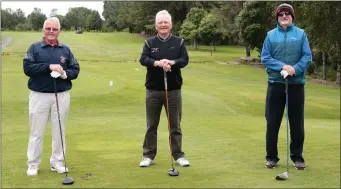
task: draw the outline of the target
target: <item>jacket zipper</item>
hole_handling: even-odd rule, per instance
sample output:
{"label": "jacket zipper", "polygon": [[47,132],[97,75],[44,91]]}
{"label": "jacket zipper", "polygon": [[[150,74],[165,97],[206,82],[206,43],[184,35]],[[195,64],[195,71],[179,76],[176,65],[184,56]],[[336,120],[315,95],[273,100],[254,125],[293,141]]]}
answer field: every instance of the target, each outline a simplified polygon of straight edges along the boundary
{"label": "jacket zipper", "polygon": [[287,39],[287,30],[285,30],[285,34],[284,38],[285,36],[284,41],[284,46],[285,56],[285,60],[284,58],[285,62],[283,63],[287,64],[287,47],[286,43]]}

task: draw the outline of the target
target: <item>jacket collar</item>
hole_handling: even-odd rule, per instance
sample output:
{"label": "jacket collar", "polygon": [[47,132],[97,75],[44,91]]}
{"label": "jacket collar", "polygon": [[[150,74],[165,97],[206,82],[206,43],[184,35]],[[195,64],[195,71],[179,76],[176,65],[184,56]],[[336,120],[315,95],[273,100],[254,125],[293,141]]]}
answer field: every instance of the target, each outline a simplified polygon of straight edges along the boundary
{"label": "jacket collar", "polygon": [[[287,27],[287,31],[293,30],[292,29],[294,25],[293,23]],[[285,32],[281,26],[279,26],[281,25],[277,23],[277,26],[278,30],[283,31],[281,32]]]}

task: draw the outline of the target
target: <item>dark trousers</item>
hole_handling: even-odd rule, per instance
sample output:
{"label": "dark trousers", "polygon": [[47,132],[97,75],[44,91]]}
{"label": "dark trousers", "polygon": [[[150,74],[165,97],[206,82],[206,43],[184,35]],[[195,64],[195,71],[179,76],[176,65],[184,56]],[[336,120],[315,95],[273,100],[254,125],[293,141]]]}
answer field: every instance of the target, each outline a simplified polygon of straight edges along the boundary
{"label": "dark trousers", "polygon": [[[266,104],[266,108],[265,115],[267,123],[266,140],[266,150],[267,154],[266,159],[269,160],[279,161],[277,145],[278,141],[278,135],[286,103],[285,84],[277,83],[269,83],[267,89]],[[304,89],[304,85],[298,84],[289,84],[288,89],[288,113],[290,129],[290,136],[291,140],[290,147],[290,157],[292,161],[304,161],[302,154],[303,153],[304,135],[304,102],[305,96]]]}
{"label": "dark trousers", "polygon": [[[154,159],[157,153],[157,131],[159,123],[162,106],[164,106],[167,113],[165,91],[146,90],[146,106],[147,126],[147,130],[145,136],[143,147],[143,156],[152,159]],[[172,91],[168,91],[169,117],[170,115],[170,132],[172,144],[172,155],[175,160],[179,158],[184,156],[184,154],[181,150],[182,140],[182,134],[180,126],[182,106],[182,101],[181,90],[176,90]],[[168,128],[168,122],[167,125]]]}

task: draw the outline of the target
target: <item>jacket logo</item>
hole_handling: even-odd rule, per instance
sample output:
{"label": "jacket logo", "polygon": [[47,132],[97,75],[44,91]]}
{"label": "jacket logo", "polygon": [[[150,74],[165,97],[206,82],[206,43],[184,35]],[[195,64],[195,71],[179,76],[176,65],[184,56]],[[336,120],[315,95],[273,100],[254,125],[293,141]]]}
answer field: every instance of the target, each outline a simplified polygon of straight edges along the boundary
{"label": "jacket logo", "polygon": [[65,63],[66,58],[63,56],[61,56],[60,59],[61,63]]}
{"label": "jacket logo", "polygon": [[159,52],[159,48],[151,48],[151,51],[152,53]]}

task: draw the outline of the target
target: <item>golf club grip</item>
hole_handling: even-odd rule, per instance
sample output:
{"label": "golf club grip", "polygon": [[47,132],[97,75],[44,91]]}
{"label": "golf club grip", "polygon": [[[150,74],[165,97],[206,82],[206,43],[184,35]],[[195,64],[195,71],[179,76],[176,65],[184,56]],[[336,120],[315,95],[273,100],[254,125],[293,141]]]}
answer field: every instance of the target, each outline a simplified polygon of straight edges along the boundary
{"label": "golf club grip", "polygon": [[164,72],[164,79],[165,89],[167,89],[167,75],[165,71]]}
{"label": "golf club grip", "polygon": [[56,104],[58,116],[58,120],[60,118],[59,111],[59,106],[57,94],[58,91],[57,90],[56,80],[57,79],[53,78],[54,85],[54,89],[56,100]]}

